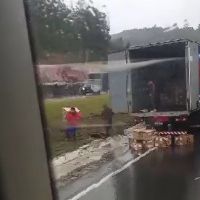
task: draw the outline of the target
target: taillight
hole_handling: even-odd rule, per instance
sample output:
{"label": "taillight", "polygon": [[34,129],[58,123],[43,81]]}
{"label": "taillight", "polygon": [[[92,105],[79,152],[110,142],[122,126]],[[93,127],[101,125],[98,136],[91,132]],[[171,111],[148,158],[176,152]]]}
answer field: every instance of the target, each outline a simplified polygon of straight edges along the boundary
{"label": "taillight", "polygon": [[180,118],[176,118],[175,121],[178,122],[183,122],[187,121],[187,117],[178,117]]}
{"label": "taillight", "polygon": [[182,121],[187,121],[187,118],[183,118]]}

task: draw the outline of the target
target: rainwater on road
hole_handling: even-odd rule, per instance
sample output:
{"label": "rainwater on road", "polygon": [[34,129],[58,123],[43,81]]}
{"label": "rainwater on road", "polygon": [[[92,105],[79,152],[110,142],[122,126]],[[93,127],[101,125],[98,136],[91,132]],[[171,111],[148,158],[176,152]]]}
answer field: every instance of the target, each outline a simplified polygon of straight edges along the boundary
{"label": "rainwater on road", "polygon": [[[200,151],[192,146],[190,147],[178,147],[173,149],[171,148],[161,150],[157,149],[131,165],[117,175],[113,176],[103,183],[97,187],[88,192],[78,199],[83,200],[155,200],[200,200]],[[98,171],[96,174],[92,174],[93,178],[97,178],[99,175]],[[65,196],[61,199],[74,199],[71,197],[69,198]],[[87,185],[86,181],[84,185]],[[91,185],[95,183],[91,182]],[[83,189],[85,187],[82,185]]]}

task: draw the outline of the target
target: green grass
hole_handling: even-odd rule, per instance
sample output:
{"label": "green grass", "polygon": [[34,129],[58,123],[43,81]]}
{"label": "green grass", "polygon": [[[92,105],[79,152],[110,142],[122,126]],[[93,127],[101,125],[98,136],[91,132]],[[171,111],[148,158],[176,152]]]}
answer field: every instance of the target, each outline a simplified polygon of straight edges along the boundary
{"label": "green grass", "polygon": [[78,107],[83,115],[84,118],[90,117],[92,115],[98,115],[101,113],[103,105],[108,104],[109,102],[109,96],[107,95],[102,95],[100,96],[90,96],[85,98],[69,99],[64,99],[58,100],[60,99],[54,100],[46,100],[45,103],[45,107],[47,119],[50,125],[56,126],[60,126],[60,125],[62,121],[62,108],[65,107]]}
{"label": "green grass", "polygon": [[[63,130],[66,124],[66,123],[63,119],[62,107],[78,107],[83,115],[83,124],[93,124],[102,123],[102,119],[101,119],[100,115],[105,104],[109,105],[109,95],[100,95],[98,96],[89,96],[85,98],[69,99],[70,98],[63,99],[45,100],[45,108],[48,125],[50,145],[52,152],[53,157],[60,155],[66,152],[72,151],[81,146],[90,142],[93,139],[90,137],[91,133],[97,133],[105,131],[103,128],[85,128],[79,129],[77,136],[77,142],[71,141],[67,141],[64,134]],[[130,124],[134,121],[126,114],[118,114],[114,116],[113,123],[119,122],[125,122],[126,124]],[[124,127],[114,127],[113,130],[115,134],[119,134],[123,133]]]}

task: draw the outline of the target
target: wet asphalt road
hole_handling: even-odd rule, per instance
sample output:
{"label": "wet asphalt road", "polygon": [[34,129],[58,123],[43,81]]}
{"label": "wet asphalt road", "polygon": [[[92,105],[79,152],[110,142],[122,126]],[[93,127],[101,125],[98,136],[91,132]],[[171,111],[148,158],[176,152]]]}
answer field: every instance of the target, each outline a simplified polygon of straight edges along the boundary
{"label": "wet asphalt road", "polygon": [[148,155],[144,158],[135,163],[119,174],[110,179],[97,188],[88,193],[83,197],[79,199],[83,200],[100,200],[104,199],[109,200],[167,200],[195,200],[200,199],[200,179],[195,181],[195,178],[200,177],[200,152],[196,151],[192,148],[186,147],[181,148],[172,149],[164,150],[157,150]]}
{"label": "wet asphalt road", "polygon": [[[200,178],[198,179],[200,176],[200,150],[196,148],[192,147],[182,147],[173,149],[171,148],[163,150],[156,150],[128,167],[128,168],[116,175],[111,178],[98,187],[92,190],[79,199],[81,200],[152,200],[200,200]],[[95,177],[97,181],[99,174],[98,172],[91,175],[91,179]],[[78,182],[82,187],[86,186],[86,182]],[[62,199],[70,199],[66,197]],[[73,188],[77,186],[74,184]],[[66,189],[66,194],[68,193]]]}

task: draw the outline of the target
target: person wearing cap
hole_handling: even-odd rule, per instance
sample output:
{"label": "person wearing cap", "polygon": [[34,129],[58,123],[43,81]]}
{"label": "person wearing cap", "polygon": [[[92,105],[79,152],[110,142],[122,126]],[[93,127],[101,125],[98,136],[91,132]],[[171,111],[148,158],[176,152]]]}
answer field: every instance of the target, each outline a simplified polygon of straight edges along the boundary
{"label": "person wearing cap", "polygon": [[73,138],[71,139],[76,140],[76,136],[77,126],[79,125],[81,118],[81,113],[79,112],[77,112],[76,108],[72,107],[71,107],[70,111],[66,114],[65,118],[67,121],[68,126],[66,130],[66,137],[69,139]]}

